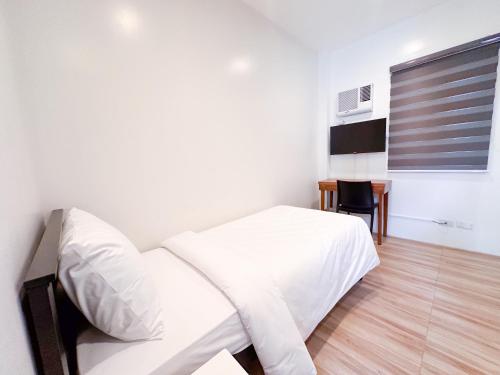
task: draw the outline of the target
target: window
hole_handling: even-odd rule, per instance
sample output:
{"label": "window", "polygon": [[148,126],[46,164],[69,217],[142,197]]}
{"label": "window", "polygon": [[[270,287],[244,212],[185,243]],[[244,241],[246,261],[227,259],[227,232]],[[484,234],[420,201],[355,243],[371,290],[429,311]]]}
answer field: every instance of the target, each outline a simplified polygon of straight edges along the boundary
{"label": "window", "polygon": [[388,169],[392,171],[405,170],[413,171],[460,170],[487,170],[497,69],[500,34],[489,37],[408,62],[391,67],[391,89]]}

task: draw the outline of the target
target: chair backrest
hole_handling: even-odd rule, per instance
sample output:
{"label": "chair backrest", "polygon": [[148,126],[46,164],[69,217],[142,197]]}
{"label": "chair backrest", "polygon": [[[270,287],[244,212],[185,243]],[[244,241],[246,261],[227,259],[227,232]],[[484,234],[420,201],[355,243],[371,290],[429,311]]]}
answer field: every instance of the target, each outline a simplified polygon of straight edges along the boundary
{"label": "chair backrest", "polygon": [[346,206],[352,206],[368,208],[374,207],[374,199],[372,186],[371,181],[344,181],[338,180],[337,183],[338,200],[338,204]]}

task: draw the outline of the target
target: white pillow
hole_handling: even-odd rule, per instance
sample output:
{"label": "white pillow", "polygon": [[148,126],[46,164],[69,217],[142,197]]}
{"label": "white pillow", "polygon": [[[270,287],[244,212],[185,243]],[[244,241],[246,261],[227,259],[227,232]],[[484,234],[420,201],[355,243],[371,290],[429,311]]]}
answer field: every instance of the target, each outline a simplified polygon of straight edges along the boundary
{"label": "white pillow", "polygon": [[147,273],[143,258],[133,244],[118,230],[94,216],[73,207],[67,214],[63,226],[59,258],[59,278],[68,296],[92,324],[107,334],[122,340],[128,341],[144,339],[157,339],[162,337],[163,331],[162,313],[160,300],[151,277]]}

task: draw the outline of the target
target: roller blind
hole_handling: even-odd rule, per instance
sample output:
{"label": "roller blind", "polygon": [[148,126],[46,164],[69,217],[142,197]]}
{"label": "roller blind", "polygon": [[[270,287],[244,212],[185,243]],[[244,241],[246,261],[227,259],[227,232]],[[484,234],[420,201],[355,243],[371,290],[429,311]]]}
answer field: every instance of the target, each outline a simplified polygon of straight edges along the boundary
{"label": "roller blind", "polygon": [[484,46],[484,39],[460,46],[408,63],[392,67],[391,86],[388,170],[487,170],[498,60],[499,38],[488,40],[496,42]]}

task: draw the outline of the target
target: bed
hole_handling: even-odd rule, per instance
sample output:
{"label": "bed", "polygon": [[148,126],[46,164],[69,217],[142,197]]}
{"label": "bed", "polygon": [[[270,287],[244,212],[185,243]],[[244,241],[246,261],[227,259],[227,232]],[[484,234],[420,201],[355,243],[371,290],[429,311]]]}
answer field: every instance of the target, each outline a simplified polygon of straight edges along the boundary
{"label": "bed", "polygon": [[[300,334],[305,341],[317,325],[345,293],[368,272],[380,263],[371,237],[365,223],[356,217],[286,206],[278,206],[196,234],[196,239],[213,247],[230,248],[232,252],[241,254],[270,274],[283,295]],[[173,249],[169,249],[167,240],[167,246],[142,253],[161,293],[165,321],[169,322],[165,339],[161,340],[126,343],[108,336],[90,326],[69,334],[66,330],[67,326],[58,321],[45,323],[49,330],[62,337],[60,346],[65,348],[61,367],[67,366],[69,373],[78,371],[90,375],[117,373],[150,374],[189,374],[226,347],[233,355],[251,347],[252,341],[243,325],[239,311],[221,290],[199,269],[180,257]],[[60,211],[54,211],[45,233],[56,237],[62,215]],[[56,292],[52,305],[64,305]],[[43,320],[31,314],[26,317],[30,322]],[[61,350],[53,348],[53,356],[61,358]],[[34,351],[41,351],[37,340]],[[36,355],[43,367],[42,355]],[[54,246],[57,242],[54,238],[49,245]],[[51,283],[58,286],[53,276]]]}

